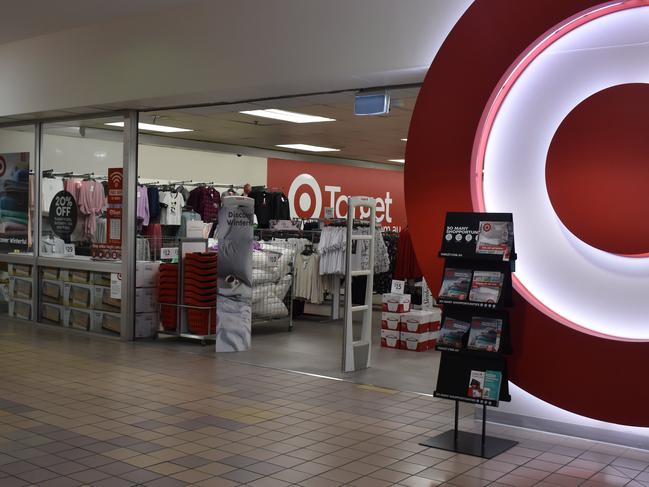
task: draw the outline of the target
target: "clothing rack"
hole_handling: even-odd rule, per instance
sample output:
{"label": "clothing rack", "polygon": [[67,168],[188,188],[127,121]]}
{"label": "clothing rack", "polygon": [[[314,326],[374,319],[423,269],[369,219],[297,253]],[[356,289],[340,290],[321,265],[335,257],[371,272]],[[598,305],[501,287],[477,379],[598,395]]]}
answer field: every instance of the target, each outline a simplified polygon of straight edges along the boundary
{"label": "clothing rack", "polygon": [[55,173],[52,169],[49,170],[44,170],[41,175],[46,178],[54,178],[58,177],[67,178],[90,179],[101,180],[105,180],[109,179],[105,176],[95,176],[94,172],[82,174],[75,174],[72,172]]}

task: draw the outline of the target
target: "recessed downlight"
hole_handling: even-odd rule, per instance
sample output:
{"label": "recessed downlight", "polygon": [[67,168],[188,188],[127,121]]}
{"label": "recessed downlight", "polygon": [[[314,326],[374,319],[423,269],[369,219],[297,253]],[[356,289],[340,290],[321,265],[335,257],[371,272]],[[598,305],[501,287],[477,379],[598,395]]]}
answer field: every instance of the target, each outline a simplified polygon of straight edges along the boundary
{"label": "recessed downlight", "polygon": [[312,123],[336,121],[335,119],[324,117],[305,114],[277,109],[262,109],[258,110],[254,110],[242,111],[239,113],[257,117],[267,118],[296,123]]}
{"label": "recessed downlight", "polygon": [[[170,133],[191,132],[195,130],[191,129],[188,129],[176,127],[160,125],[151,124],[140,122],[138,125],[138,129],[148,131],[152,131],[166,133]],[[124,127],[124,122],[113,122],[107,123],[104,125],[119,127]]]}
{"label": "recessed downlight", "polygon": [[281,144],[276,146],[278,147],[303,151],[316,152],[337,152],[341,150],[339,149],[331,148],[311,145],[307,144]]}

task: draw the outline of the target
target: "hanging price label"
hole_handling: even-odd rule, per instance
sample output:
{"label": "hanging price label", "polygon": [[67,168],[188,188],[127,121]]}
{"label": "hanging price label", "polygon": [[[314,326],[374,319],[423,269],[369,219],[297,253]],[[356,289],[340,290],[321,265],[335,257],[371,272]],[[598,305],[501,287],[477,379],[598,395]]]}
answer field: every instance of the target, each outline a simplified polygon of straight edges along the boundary
{"label": "hanging price label", "polygon": [[405,281],[403,280],[392,280],[391,291],[392,294],[404,294],[405,288]]}
{"label": "hanging price label", "polygon": [[434,298],[426,281],[425,278],[422,281],[422,302],[421,306],[422,310],[432,310],[435,306],[435,302]]}
{"label": "hanging price label", "polygon": [[121,273],[112,273],[111,278],[110,297],[113,299],[121,299],[122,291],[122,277]]}

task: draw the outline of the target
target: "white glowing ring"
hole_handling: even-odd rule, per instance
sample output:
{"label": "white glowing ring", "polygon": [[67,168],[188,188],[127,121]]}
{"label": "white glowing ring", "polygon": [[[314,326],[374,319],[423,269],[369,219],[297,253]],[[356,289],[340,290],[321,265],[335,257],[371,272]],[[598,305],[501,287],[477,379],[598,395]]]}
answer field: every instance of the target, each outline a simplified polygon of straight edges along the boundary
{"label": "white glowing ring", "polygon": [[[602,8],[610,9],[603,14],[591,10],[592,19],[576,19],[580,24],[550,42],[552,34],[538,43],[547,42],[532,60],[520,59],[525,65],[515,78],[504,78],[498,90],[508,90],[505,98],[487,107],[474,149],[474,205],[476,209],[494,212],[513,212],[517,250],[516,287],[530,302],[557,321],[600,335],[632,340],[649,340],[649,259],[618,256],[595,248],[580,240],[565,227],[553,209],[545,183],[546,158],[553,137],[565,117],[583,100],[604,89],[624,83],[649,83],[649,2],[636,0],[632,2],[611,2]],[[633,232],[633,228],[610,228],[611,232]],[[589,216],[596,217],[596,208],[587,208]],[[485,140],[483,158],[480,152],[481,136]],[[488,111],[497,110],[490,122]],[[490,125],[485,130],[485,118]]]}

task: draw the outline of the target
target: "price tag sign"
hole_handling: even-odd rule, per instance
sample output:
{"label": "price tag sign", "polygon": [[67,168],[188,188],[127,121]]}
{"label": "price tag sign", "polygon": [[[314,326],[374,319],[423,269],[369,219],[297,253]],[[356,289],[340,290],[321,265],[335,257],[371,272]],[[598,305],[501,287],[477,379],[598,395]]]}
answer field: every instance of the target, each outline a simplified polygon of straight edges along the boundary
{"label": "price tag sign", "polygon": [[74,257],[75,255],[75,245],[73,244],[64,244],[64,257]]}
{"label": "price tag sign", "polygon": [[403,280],[392,280],[391,289],[391,293],[394,294],[404,294],[405,290],[405,281]]}
{"label": "price tag sign", "polygon": [[121,299],[122,295],[122,277],[121,273],[111,273],[111,278],[110,297],[113,299]]}
{"label": "price tag sign", "polygon": [[161,251],[161,260],[173,260],[177,258],[178,256],[178,248],[162,248]]}
{"label": "price tag sign", "polygon": [[329,219],[333,219],[334,217],[334,208],[332,207],[327,207],[324,209],[325,217],[325,218]]}

